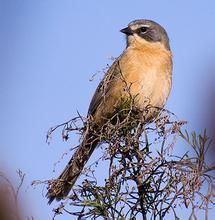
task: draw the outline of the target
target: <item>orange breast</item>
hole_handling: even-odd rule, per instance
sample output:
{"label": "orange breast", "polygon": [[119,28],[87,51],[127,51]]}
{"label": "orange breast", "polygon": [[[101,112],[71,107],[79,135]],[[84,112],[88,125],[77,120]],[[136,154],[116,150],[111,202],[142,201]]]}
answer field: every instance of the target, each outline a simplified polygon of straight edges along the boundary
{"label": "orange breast", "polygon": [[130,85],[130,91],[132,96],[136,96],[136,104],[140,109],[144,108],[145,104],[149,104],[155,107],[163,107],[166,101],[168,96],[171,89],[172,62],[170,51],[166,50],[160,43],[148,43],[150,44],[138,49],[134,47],[127,48],[122,56],[120,61],[120,65],[124,79],[125,79],[128,85]]}
{"label": "orange breast", "polygon": [[[120,57],[119,62],[120,68],[115,69],[114,76],[114,80],[108,84],[107,88],[107,92],[105,96],[100,103],[93,117],[95,122],[99,125],[105,124],[106,119],[110,118],[117,108],[122,105],[121,100],[124,100],[132,96],[135,102],[135,106],[142,110],[149,104],[154,107],[162,108],[165,103],[170,91],[171,87],[172,63],[171,56],[171,52],[167,50],[159,43],[147,43],[150,45],[145,44],[144,47],[128,47],[123,53]],[[153,111],[147,115],[147,118],[151,118],[155,115]]]}

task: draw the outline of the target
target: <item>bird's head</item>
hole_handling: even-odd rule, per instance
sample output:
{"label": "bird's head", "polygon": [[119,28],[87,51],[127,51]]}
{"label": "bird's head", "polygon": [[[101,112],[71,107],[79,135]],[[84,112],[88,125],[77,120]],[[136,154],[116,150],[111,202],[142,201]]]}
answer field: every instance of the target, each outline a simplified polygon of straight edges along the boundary
{"label": "bird's head", "polygon": [[166,49],[170,50],[169,41],[169,39],[167,33],[163,27],[157,23],[151,20],[139,19],[140,20],[135,20],[129,23],[127,27],[120,30],[122,33],[126,34],[127,38],[127,46],[130,46],[138,44],[139,45],[144,45],[147,43],[161,43]]}

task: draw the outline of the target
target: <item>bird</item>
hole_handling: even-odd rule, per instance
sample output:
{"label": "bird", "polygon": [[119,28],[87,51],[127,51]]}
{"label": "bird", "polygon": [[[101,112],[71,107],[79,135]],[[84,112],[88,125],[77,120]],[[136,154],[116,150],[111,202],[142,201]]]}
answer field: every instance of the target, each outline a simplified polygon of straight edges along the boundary
{"label": "bird", "polygon": [[[82,141],[65,168],[56,181],[53,181],[48,188],[47,197],[49,200],[49,204],[55,199],[58,201],[67,197],[72,188],[81,174],[82,170],[101,140],[95,135],[105,124],[111,118],[122,108],[126,101],[132,97],[135,107],[142,113],[149,105],[153,107],[144,116],[144,121],[147,123],[157,116],[158,110],[163,108],[171,91],[172,83],[172,53],[170,47],[169,38],[166,31],[161,25],[154,21],[145,19],[138,19],[132,21],[124,28],[120,30],[126,37],[126,46],[121,55],[115,59],[105,74],[98,86],[91,100],[88,111],[88,119],[93,123],[95,132],[94,134],[89,128],[85,130]],[[142,117],[140,114],[138,117]]]}

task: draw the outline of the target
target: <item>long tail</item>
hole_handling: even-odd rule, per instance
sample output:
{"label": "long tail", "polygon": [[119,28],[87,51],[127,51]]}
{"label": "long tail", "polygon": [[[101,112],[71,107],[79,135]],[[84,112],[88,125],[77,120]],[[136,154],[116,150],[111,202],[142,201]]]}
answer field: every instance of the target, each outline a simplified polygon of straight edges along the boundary
{"label": "long tail", "polygon": [[68,195],[73,186],[76,182],[82,171],[85,165],[99,142],[98,139],[93,136],[89,134],[87,134],[84,139],[82,143],[81,143],[69,162],[57,180],[54,180],[49,186],[48,192],[46,196],[49,200],[48,204],[51,204],[54,199],[59,200],[60,200]]}

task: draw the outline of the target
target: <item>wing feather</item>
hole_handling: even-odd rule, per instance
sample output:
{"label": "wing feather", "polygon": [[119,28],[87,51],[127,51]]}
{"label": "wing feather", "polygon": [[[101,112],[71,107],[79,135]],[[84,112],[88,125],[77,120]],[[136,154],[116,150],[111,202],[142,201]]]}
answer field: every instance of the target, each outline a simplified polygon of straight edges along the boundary
{"label": "wing feather", "polygon": [[120,74],[119,59],[121,57],[118,57],[112,64],[106,73],[102,80],[99,84],[90,103],[88,111],[88,115],[94,115],[98,106],[100,105],[104,98],[106,94],[107,94],[111,87],[111,82]]}

